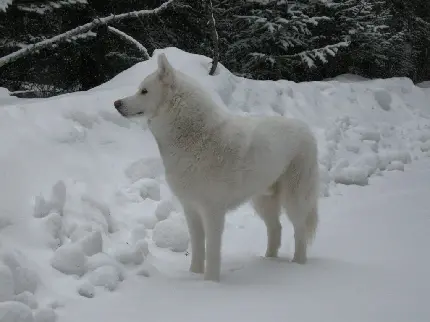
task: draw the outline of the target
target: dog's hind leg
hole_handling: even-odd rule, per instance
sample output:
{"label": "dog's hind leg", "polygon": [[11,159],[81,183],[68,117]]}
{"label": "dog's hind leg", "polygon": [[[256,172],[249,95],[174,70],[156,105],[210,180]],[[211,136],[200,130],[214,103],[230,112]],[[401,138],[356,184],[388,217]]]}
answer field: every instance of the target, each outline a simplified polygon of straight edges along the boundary
{"label": "dog's hind leg", "polygon": [[202,218],[198,212],[191,207],[187,206],[184,206],[184,212],[187,222],[191,243],[191,260],[190,271],[194,273],[204,273],[205,248],[205,235]]}
{"label": "dog's hind leg", "polygon": [[286,207],[287,214],[294,227],[294,231],[295,249],[294,254],[293,261],[298,263],[303,264],[307,261],[307,236],[306,231],[305,214],[296,199],[289,198],[286,203],[285,207]]}
{"label": "dog's hind leg", "polygon": [[252,201],[254,208],[263,221],[265,222],[267,231],[267,247],[265,257],[278,257],[278,251],[281,245],[281,241],[282,227],[280,223],[280,212],[281,208],[279,183],[275,183],[270,189],[270,194],[256,196],[252,198]]}

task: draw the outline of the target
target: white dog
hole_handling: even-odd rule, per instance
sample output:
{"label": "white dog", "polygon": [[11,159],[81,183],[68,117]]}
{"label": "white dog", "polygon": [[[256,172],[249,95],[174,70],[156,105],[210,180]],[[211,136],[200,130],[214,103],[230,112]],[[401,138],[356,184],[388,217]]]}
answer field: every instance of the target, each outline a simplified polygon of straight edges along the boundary
{"label": "white dog", "polygon": [[221,243],[226,213],[249,200],[253,202],[255,209],[266,224],[268,241],[266,257],[276,257],[281,243],[281,230],[280,217],[281,207],[285,207],[294,228],[295,250],[293,261],[305,264],[307,245],[314,237],[318,222],[318,172],[316,140],[307,125],[298,120],[281,117],[254,117],[233,115],[220,108],[206,91],[190,77],[173,68],[163,53],[158,58],[158,69],[142,81],[137,94],[115,101],[114,106],[125,118],[143,114],[148,120],[149,127],[158,145],[165,169],[167,183],[182,204],[190,233],[192,253],[190,272],[203,273],[206,280],[220,281]]}

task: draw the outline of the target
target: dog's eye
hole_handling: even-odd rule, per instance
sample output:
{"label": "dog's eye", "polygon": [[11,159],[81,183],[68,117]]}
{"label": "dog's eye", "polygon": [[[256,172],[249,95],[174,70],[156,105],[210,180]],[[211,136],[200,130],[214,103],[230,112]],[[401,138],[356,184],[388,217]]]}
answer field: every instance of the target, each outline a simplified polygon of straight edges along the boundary
{"label": "dog's eye", "polygon": [[147,89],[142,89],[141,92],[142,95],[144,95],[148,93]]}

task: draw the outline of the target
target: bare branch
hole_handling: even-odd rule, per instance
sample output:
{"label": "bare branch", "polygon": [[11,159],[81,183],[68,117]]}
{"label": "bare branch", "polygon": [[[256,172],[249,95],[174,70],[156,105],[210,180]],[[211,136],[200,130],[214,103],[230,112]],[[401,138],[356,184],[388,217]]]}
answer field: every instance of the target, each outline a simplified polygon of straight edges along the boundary
{"label": "bare branch", "polygon": [[143,57],[147,60],[151,59],[150,58],[149,54],[146,48],[139,42],[134,38],[119,30],[113,27],[109,26],[108,25],[108,30],[117,35],[128,42],[132,44],[142,53]]}
{"label": "bare branch", "polygon": [[42,41],[28,46],[6,56],[0,58],[0,68],[5,65],[14,61],[15,61],[36,51],[47,47],[57,42],[62,41],[78,34],[84,33],[102,24],[107,24],[113,22],[118,22],[118,21],[135,17],[157,14],[162,11],[169,7],[175,0],[169,0],[157,8],[149,10],[144,10],[129,12],[118,15],[112,15],[105,17],[97,18],[92,21],[88,23],[68,31],[64,33]]}
{"label": "bare branch", "polygon": [[205,0],[207,1],[206,5],[208,13],[209,22],[211,29],[211,34],[214,48],[213,51],[213,58],[212,65],[210,70],[209,75],[213,76],[215,72],[219,61],[219,39],[218,32],[217,32],[215,19],[213,13],[213,9],[212,0]]}

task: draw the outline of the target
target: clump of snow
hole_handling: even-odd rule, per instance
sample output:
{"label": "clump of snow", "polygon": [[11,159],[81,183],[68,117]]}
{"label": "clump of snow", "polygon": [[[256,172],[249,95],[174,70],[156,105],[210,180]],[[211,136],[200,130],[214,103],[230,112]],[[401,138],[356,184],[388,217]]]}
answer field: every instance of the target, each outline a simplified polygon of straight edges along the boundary
{"label": "clump of snow", "polygon": [[360,148],[361,146],[359,142],[349,142],[345,144],[345,148],[347,151],[352,152],[358,154],[360,152]]}
{"label": "clump of snow", "polygon": [[114,258],[119,262],[123,264],[133,264],[137,265],[141,264],[144,260],[144,256],[142,252],[137,247],[126,244],[125,245],[117,246],[117,247],[114,252]]}
{"label": "clump of snow", "polygon": [[150,215],[143,215],[139,220],[140,223],[144,225],[145,228],[149,229],[153,229],[159,220],[152,214],[148,214]]}
{"label": "clump of snow", "polygon": [[336,183],[338,183],[348,185],[357,185],[364,186],[368,184],[368,171],[365,169],[364,169],[351,166],[340,169],[337,173],[335,173],[334,179]]}
{"label": "clump of snow", "polygon": [[145,277],[153,277],[158,275],[159,274],[160,274],[159,270],[150,263],[146,262],[137,270],[136,274]]}
{"label": "clump of snow", "polygon": [[102,202],[100,202],[89,195],[86,194],[82,196],[81,200],[90,207],[91,207],[93,211],[97,211],[98,212],[104,217],[107,227],[107,232],[111,233],[115,232],[116,228],[114,221],[111,215],[111,210],[110,212],[109,206]]}
{"label": "clump of snow", "polygon": [[42,197],[44,196],[36,196],[34,202],[34,214],[33,212],[34,217],[38,218],[42,218],[48,215],[50,210],[51,210],[51,205]]}
{"label": "clump of snow", "polygon": [[425,152],[429,152],[430,150],[430,139],[429,141],[422,143],[420,147],[421,151]]}
{"label": "clump of snow", "polygon": [[89,298],[93,298],[95,295],[95,286],[89,282],[85,282],[79,286],[78,289],[78,294],[84,297]]}
{"label": "clump of snow", "polygon": [[361,169],[366,172],[367,176],[369,177],[373,174],[374,174],[377,169],[379,169],[379,165],[380,163],[378,155],[375,153],[363,153],[353,164],[354,167]]}
{"label": "clump of snow", "polygon": [[170,216],[171,212],[175,209],[174,205],[171,200],[161,200],[158,204],[156,209],[155,211],[155,215],[159,221],[165,220],[166,219]]}
{"label": "clump of snow", "polygon": [[[34,309],[38,308],[38,304],[35,295],[27,291],[25,291],[15,296],[13,300],[19,302],[20,302],[26,305],[32,309]],[[0,284],[1,285],[3,285],[4,284]]]}
{"label": "clump of snow", "polygon": [[379,154],[381,171],[382,170],[386,169],[387,166],[394,161],[398,161],[404,164],[407,164],[411,162],[411,156],[409,152],[407,151],[392,150],[389,150],[385,151],[381,151]]}
{"label": "clump of snow", "polygon": [[76,245],[68,244],[69,245],[64,245],[58,248],[55,252],[51,262],[52,267],[65,274],[70,275],[76,275],[80,276],[84,275],[87,271],[87,258],[85,254],[81,248]]}
{"label": "clump of snow", "polygon": [[110,266],[115,267],[121,280],[125,279],[124,278],[123,268],[119,262],[113,257],[105,253],[98,253],[88,258],[88,271],[93,271],[103,266]]}
{"label": "clump of snow", "polygon": [[5,301],[11,300],[13,297],[15,293],[15,289],[13,276],[11,270],[6,265],[0,264],[0,302]]}
{"label": "clump of snow", "polygon": [[113,291],[117,288],[120,281],[120,277],[115,267],[111,266],[102,266],[89,273],[88,280],[95,286],[100,286],[105,288],[109,290],[109,291]]}
{"label": "clump of snow", "polygon": [[145,240],[141,240],[136,243],[136,251],[138,251],[142,253],[145,258],[149,253],[149,246],[147,241]]}
{"label": "clump of snow", "polygon": [[19,294],[27,291],[34,294],[37,288],[39,282],[39,278],[34,270],[29,267],[30,266],[27,260],[24,258],[22,253],[18,251],[4,253],[3,260],[4,264],[9,267],[13,277],[13,282],[15,289],[15,294]]}
{"label": "clump of snow", "polygon": [[430,141],[430,131],[424,131],[421,133],[419,133],[418,138],[418,140],[424,143],[427,141]]}
{"label": "clump of snow", "polygon": [[174,217],[158,222],[155,226],[153,232],[153,238],[155,245],[161,248],[167,248],[175,252],[183,252],[188,249],[189,237],[187,227],[183,220],[181,220],[176,217]]}
{"label": "clump of snow", "polygon": [[144,179],[139,182],[140,184],[140,194],[143,199],[149,198],[155,201],[159,201],[161,199],[159,183],[155,180],[151,179]]}
{"label": "clump of snow", "polygon": [[14,301],[0,302],[0,322],[35,322],[31,309],[23,303]]}
{"label": "clump of snow", "polygon": [[49,201],[46,201],[43,196],[36,196],[35,200],[34,211],[34,217],[38,218],[42,218],[53,212],[55,212],[62,215],[66,200],[66,187],[63,181],[59,180],[52,188],[51,197]]}
{"label": "clump of snow", "polygon": [[102,235],[100,231],[96,231],[91,233],[82,239],[80,242],[81,247],[83,251],[87,256],[91,256],[96,254],[102,252],[103,248],[103,242]]}
{"label": "clump of snow", "polygon": [[52,238],[49,239],[47,243],[49,247],[55,250],[62,245],[64,241],[63,226],[63,222],[62,217],[60,214],[56,213],[51,213],[42,219],[46,228],[47,228],[47,231]]}
{"label": "clump of snow", "polygon": [[147,232],[145,226],[143,225],[139,225],[139,226],[132,229],[131,234],[131,241],[134,245],[135,244],[139,241],[145,239],[146,235],[147,237]]}
{"label": "clump of snow", "polygon": [[361,140],[364,141],[364,140],[373,141],[377,142],[380,141],[381,137],[380,133],[376,131],[373,131],[369,129],[361,128],[357,128],[356,131],[361,134]]}
{"label": "clump of snow", "polygon": [[53,309],[51,308],[39,308],[41,309],[37,309],[34,313],[34,322],[55,322],[57,319],[57,315]]}
{"label": "clump of snow", "polygon": [[404,171],[404,163],[399,161],[393,161],[389,164],[387,165],[386,170],[391,171],[395,170]]}

